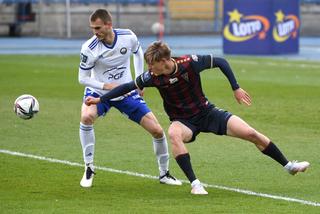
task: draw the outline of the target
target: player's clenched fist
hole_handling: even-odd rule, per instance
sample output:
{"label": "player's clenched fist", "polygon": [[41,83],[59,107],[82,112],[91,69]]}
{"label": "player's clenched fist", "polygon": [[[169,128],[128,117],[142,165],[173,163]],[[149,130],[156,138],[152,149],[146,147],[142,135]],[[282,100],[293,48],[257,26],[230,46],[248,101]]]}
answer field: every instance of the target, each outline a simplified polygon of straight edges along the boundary
{"label": "player's clenched fist", "polygon": [[100,98],[97,98],[89,96],[85,99],[85,104],[89,106],[93,104],[96,104],[100,102]]}

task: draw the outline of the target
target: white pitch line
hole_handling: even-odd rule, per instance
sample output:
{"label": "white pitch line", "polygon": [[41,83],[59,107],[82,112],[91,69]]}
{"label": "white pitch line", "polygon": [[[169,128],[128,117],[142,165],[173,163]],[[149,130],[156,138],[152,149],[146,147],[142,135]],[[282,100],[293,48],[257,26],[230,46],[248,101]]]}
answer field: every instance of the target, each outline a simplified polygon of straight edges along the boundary
{"label": "white pitch line", "polygon": [[[318,207],[320,207],[320,203],[318,202],[314,202],[300,199],[274,195],[256,192],[235,188],[217,185],[205,184],[204,182],[203,185],[210,188],[214,188],[224,190],[241,193],[243,194],[256,196],[260,197],[269,198],[277,200],[281,200],[290,202],[294,202],[302,204],[307,205]],[[62,160],[51,158],[24,153],[5,150],[0,149],[0,153],[8,154],[10,155],[24,157],[41,160],[53,163],[58,163],[66,165],[74,166],[83,167],[83,164],[72,162],[66,160]],[[95,168],[104,171],[112,172],[121,174],[152,179],[158,179],[158,177],[156,176],[134,172],[115,169],[110,168],[106,167],[95,166]],[[183,183],[188,183],[189,185],[189,181],[185,180],[182,180]]]}

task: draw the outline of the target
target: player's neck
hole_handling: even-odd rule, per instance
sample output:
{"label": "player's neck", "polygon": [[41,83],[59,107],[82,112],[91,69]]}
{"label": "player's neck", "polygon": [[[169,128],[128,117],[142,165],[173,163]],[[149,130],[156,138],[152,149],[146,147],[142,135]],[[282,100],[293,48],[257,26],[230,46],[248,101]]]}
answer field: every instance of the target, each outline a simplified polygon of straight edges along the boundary
{"label": "player's neck", "polygon": [[106,35],[106,36],[103,41],[105,43],[109,45],[112,45],[114,41],[115,35],[113,31],[113,29],[110,34]]}

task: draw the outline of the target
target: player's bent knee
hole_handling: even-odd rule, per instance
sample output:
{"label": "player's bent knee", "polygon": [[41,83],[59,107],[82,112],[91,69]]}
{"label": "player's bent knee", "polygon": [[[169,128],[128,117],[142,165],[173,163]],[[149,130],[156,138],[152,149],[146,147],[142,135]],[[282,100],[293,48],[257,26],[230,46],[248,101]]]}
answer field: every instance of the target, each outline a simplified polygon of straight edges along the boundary
{"label": "player's bent knee", "polygon": [[176,143],[181,141],[181,136],[174,131],[173,130],[169,130],[168,132],[168,136],[172,144],[176,144]]}
{"label": "player's bent knee", "polygon": [[164,133],[162,127],[159,125],[155,127],[151,130],[151,134],[154,138],[158,139],[163,137],[164,135]]}

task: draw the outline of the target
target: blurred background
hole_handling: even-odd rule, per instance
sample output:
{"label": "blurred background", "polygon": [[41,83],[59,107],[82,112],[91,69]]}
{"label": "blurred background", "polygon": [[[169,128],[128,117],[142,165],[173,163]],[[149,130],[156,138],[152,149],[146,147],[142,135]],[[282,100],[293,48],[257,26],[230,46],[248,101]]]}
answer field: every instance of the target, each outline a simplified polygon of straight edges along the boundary
{"label": "blurred background", "polygon": [[174,55],[189,54],[193,53],[202,54],[214,53],[218,55],[228,54],[270,56],[300,59],[318,60],[320,55],[320,0],[255,0],[253,4],[251,0],[90,0],[0,0],[0,54],[78,54],[82,43],[93,35],[89,26],[89,17],[92,12],[99,8],[107,9],[113,16],[113,24],[115,28],[128,28],[133,30],[139,38],[143,49],[154,40],[159,39],[163,40],[171,46]]}
{"label": "blurred background", "polygon": [[[92,34],[88,27],[88,17],[96,8],[104,8],[108,10],[113,14],[114,26],[120,28],[128,28],[133,29],[136,34],[141,36],[152,35],[154,30],[158,30],[155,25],[152,29],[153,24],[159,22],[165,26],[164,31],[165,35],[198,34],[209,34],[220,35],[222,30],[223,20],[223,4],[227,1],[219,0],[0,0],[0,35],[5,36],[33,36],[57,38],[87,38]],[[320,0],[299,0],[301,21],[300,32],[300,36],[320,36]]]}

